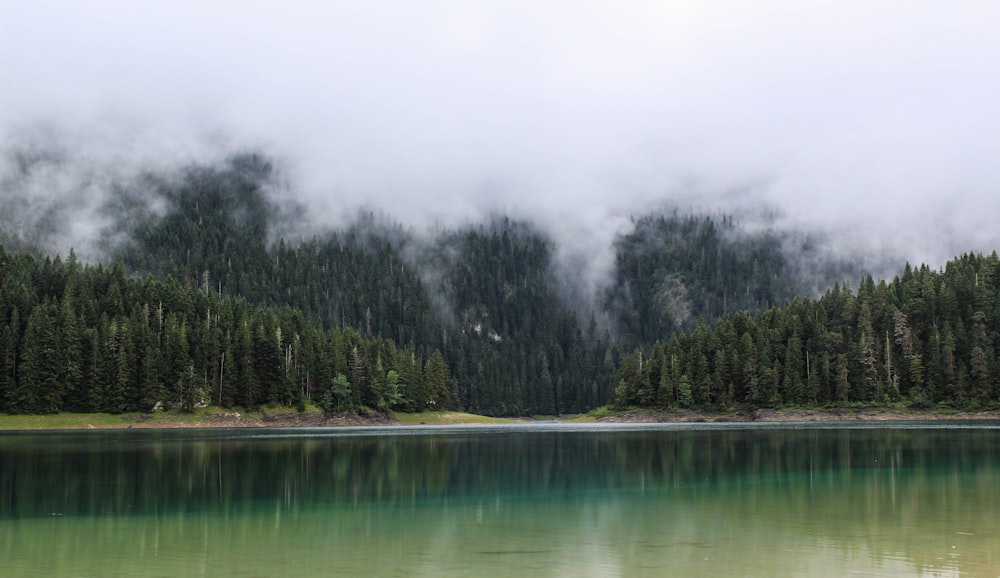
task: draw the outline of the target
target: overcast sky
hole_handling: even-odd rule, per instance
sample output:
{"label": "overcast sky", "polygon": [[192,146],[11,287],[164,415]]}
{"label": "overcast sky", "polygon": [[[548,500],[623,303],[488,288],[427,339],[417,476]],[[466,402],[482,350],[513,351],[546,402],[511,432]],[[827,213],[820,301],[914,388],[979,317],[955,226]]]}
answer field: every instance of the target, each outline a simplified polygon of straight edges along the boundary
{"label": "overcast sky", "polygon": [[[939,264],[959,250],[994,250],[1000,241],[1000,3],[994,0],[688,0],[635,1],[621,0],[326,0],[0,0],[0,147],[20,147],[39,134],[53,135],[88,171],[125,172],[141,166],[163,167],[252,147],[278,157],[290,189],[311,205],[317,222],[335,224],[345,208],[363,204],[381,208],[402,222],[451,224],[496,210],[534,217],[562,236],[605,246],[614,232],[627,229],[627,216],[662,202],[680,202],[702,208],[741,209],[767,202],[789,224],[833,230],[844,247],[900,251],[908,258]],[[72,178],[46,179],[45,188],[57,190]]]}

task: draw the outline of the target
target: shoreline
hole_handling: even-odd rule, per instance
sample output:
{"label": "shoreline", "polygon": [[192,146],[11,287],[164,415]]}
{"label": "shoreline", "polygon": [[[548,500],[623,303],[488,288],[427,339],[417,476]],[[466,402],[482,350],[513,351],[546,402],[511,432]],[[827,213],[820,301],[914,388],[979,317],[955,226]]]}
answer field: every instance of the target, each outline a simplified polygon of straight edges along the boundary
{"label": "shoreline", "polygon": [[42,415],[0,414],[0,432],[56,430],[76,431],[122,429],[269,428],[371,426],[446,425],[481,423],[516,423],[523,420],[496,418],[458,412],[429,412],[418,414],[372,412],[365,414],[346,412],[328,414],[318,411],[299,412],[283,409],[243,413],[236,411],[208,410],[190,414],[170,412],[115,414],[71,414],[67,413]]}
{"label": "shoreline", "polygon": [[933,411],[875,407],[857,408],[811,409],[789,408],[775,409],[771,408],[748,410],[731,413],[705,413],[686,410],[656,412],[647,410],[630,410],[617,415],[602,417],[595,421],[609,423],[742,423],[868,421],[977,421],[1000,420],[1000,412],[994,411],[973,412],[959,411],[944,413]]}
{"label": "shoreline", "polygon": [[280,427],[407,426],[425,426],[485,423],[529,423],[537,421],[552,421],[568,423],[730,423],[928,421],[1000,421],[1000,411],[969,412],[965,411],[945,412],[885,407],[811,409],[795,408],[745,410],[727,413],[700,412],[688,410],[663,411],[629,410],[608,414],[531,418],[495,418],[459,412],[437,412],[388,414],[377,412],[361,414],[347,412],[332,414],[312,411],[304,413],[282,410],[266,410],[245,414],[234,411],[210,411],[198,414],[66,414],[27,416],[0,414],[0,431],[123,429],[257,428]]}

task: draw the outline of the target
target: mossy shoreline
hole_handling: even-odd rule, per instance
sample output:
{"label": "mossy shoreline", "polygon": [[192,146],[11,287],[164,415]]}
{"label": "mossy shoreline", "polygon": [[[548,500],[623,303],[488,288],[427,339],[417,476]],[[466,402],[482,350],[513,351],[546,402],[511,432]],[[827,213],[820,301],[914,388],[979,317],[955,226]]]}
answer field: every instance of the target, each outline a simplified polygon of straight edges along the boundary
{"label": "mossy shoreline", "polygon": [[265,409],[249,412],[211,408],[191,412],[169,411],[149,414],[141,413],[110,414],[102,413],[66,413],[39,415],[0,414],[0,431],[42,430],[147,429],[208,428],[377,426],[384,425],[436,425],[490,423],[516,423],[517,420],[497,418],[464,413],[443,411],[416,413],[397,413],[391,414],[379,412],[360,413],[348,412],[327,414],[317,409],[312,409],[302,412],[287,408]]}
{"label": "mossy shoreline", "polygon": [[523,423],[535,421],[560,421],[570,423],[690,423],[763,422],[910,421],[951,420],[955,421],[1000,420],[1000,411],[971,412],[967,411],[921,410],[895,406],[881,407],[794,408],[739,410],[724,412],[707,412],[687,410],[611,409],[603,407],[586,414],[571,416],[539,416],[532,418],[497,418],[460,412],[442,411],[415,413],[383,413],[379,412],[326,414],[315,408],[302,412],[287,408],[266,409],[250,412],[208,408],[189,413],[174,411],[152,413],[107,414],[99,413],[81,414],[65,413],[46,415],[18,415],[0,414],[0,431],[43,430],[145,429],[275,427],[395,426]]}

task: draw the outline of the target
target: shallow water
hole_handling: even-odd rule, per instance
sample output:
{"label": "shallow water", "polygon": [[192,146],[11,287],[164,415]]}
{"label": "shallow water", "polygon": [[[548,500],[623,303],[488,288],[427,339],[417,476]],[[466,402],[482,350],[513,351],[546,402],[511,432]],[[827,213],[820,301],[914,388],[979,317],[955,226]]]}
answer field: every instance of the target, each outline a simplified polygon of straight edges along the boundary
{"label": "shallow water", "polygon": [[266,429],[21,433],[0,434],[0,576],[699,576],[996,576],[1000,574],[1000,434],[997,423],[952,424],[909,422],[904,424],[714,424],[579,426],[551,424],[417,428]]}

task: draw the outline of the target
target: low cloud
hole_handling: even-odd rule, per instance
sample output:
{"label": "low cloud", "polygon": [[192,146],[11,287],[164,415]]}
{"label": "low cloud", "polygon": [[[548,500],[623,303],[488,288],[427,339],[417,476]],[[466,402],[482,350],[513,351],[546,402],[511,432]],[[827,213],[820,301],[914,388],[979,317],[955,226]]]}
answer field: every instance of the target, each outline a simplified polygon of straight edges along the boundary
{"label": "low cloud", "polygon": [[[241,150],[255,150],[274,158],[288,184],[277,191],[307,206],[313,229],[338,228],[367,206],[418,230],[459,225],[501,212],[537,223],[556,239],[565,282],[586,294],[600,286],[610,265],[612,239],[630,228],[630,217],[667,205],[738,214],[751,227],[762,210],[770,216],[758,225],[817,231],[835,254],[892,256],[939,265],[958,252],[994,250],[1000,243],[994,215],[1000,214],[1000,107],[999,35],[1000,5],[983,2],[712,1],[708,2],[513,1],[233,2],[148,2],[5,0],[0,7],[0,132],[3,210],[31,228],[48,222],[60,235],[55,244],[89,248],[105,224],[101,196],[150,172],[168,173],[189,163],[211,164]],[[32,154],[44,157],[26,173],[17,158]]]}

